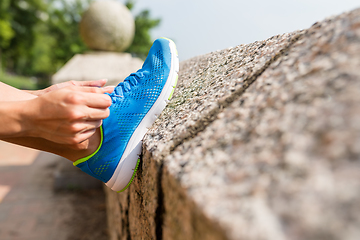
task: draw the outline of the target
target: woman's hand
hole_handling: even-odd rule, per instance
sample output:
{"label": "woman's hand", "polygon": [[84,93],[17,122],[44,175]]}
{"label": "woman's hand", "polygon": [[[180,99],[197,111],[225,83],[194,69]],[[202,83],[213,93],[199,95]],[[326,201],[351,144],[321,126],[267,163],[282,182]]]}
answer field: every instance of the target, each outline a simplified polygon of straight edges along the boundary
{"label": "woman's hand", "polygon": [[[93,135],[96,129],[102,124],[102,119],[109,117],[109,107],[111,104],[111,99],[105,92],[112,93],[113,87],[105,88],[89,87],[88,84],[96,84],[103,85],[101,80],[97,82],[84,82],[87,87],[81,86],[73,86],[55,85],[49,88],[38,97],[28,101],[24,101],[25,107],[22,120],[23,128],[28,136],[43,138],[57,143],[64,144],[75,145],[84,141]],[[69,82],[66,84],[75,85],[80,82]]]}

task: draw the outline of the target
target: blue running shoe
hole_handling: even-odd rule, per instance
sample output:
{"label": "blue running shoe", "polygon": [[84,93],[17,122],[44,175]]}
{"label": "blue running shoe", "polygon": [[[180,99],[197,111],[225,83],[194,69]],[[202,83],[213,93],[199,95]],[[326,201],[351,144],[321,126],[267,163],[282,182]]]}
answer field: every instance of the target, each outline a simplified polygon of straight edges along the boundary
{"label": "blue running shoe", "polygon": [[110,116],[103,120],[103,124],[100,128],[101,134],[101,142],[99,147],[94,153],[87,157],[78,160],[73,164],[90,175],[106,183],[106,185],[115,191],[124,191],[131,183],[135,175],[140,160],[139,155],[141,154],[142,140],[148,129],[158,117],[171,98],[178,80],[179,62],[175,44],[171,40],[164,38],[160,38],[154,42],[144,63],[141,69],[129,76],[115,88],[114,92],[108,95],[112,98],[112,104],[110,107]]}

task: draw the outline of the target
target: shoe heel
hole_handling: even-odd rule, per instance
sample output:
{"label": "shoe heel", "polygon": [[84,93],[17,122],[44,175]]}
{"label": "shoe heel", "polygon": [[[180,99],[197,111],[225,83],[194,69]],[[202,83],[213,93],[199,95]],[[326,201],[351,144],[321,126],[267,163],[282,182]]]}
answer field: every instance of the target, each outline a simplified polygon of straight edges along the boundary
{"label": "shoe heel", "polygon": [[141,140],[135,147],[128,155],[127,157],[120,162],[115,171],[114,174],[116,176],[113,180],[106,183],[106,185],[112,189],[113,190],[119,192],[121,192],[127,189],[135,177],[139,162],[140,162],[139,154],[141,153],[142,144]]}

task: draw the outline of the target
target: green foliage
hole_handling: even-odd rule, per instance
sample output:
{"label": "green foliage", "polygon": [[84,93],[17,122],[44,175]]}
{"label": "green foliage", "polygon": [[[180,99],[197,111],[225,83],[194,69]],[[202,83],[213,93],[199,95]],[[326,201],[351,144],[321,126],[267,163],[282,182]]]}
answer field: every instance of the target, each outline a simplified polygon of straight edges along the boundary
{"label": "green foliage", "polygon": [[10,9],[9,10],[11,14],[11,26],[15,33],[15,35],[12,39],[8,48],[4,49],[3,53],[8,60],[6,67],[10,69],[15,72],[18,72],[22,74],[31,74],[31,64],[33,57],[31,54],[31,49],[35,42],[36,38],[36,33],[35,29],[37,25],[41,22],[40,15],[45,14],[46,6],[42,0],[31,0],[27,1],[19,0],[12,0],[10,6],[9,4]]}
{"label": "green foliage", "polygon": [[[83,12],[93,0],[0,0],[0,75],[2,67],[8,72],[18,75],[36,76],[39,81],[40,85],[45,86],[49,84],[49,76],[58,70],[75,54],[85,52],[87,48],[80,38],[78,27]],[[145,10],[138,14],[135,18],[136,31],[133,43],[127,51],[132,53],[137,56],[145,58],[151,46],[152,42],[150,35],[150,30],[160,24],[160,19],[151,19],[149,11]],[[133,9],[135,3],[134,0],[127,0],[126,4],[129,9]]]}
{"label": "green foliage", "polygon": [[[139,57],[145,59],[151,46],[153,41],[152,40],[150,34],[150,30],[155,27],[157,27],[160,23],[160,19],[151,19],[150,17],[150,13],[148,10],[144,10],[138,14],[135,18],[135,26],[136,26],[134,39],[132,44],[127,50],[127,52],[133,53],[134,55]],[[132,0],[128,0],[125,5],[130,9],[128,10],[132,10],[134,6],[134,1]]]}
{"label": "green foliage", "polygon": [[28,77],[24,77],[11,75],[4,73],[0,74],[0,82],[2,82],[12,86],[19,89],[34,90],[37,88],[37,85],[35,80]]}
{"label": "green foliage", "polygon": [[[0,37],[1,57],[0,55],[4,67],[11,72],[17,72],[21,74],[27,74],[31,73],[31,64],[32,60],[31,49],[34,44],[36,37],[35,27],[41,21],[40,17],[46,9],[46,4],[41,0],[2,0],[0,6],[0,16],[3,27],[5,27],[5,33]],[[11,31],[6,31],[9,26],[11,27]]]}
{"label": "green foliage", "polygon": [[[49,7],[49,15],[51,16],[48,21],[49,33],[56,41],[56,46],[54,46],[53,57],[55,61],[53,64],[58,68],[60,67],[74,55],[74,54],[81,53],[88,49],[82,41],[79,32],[78,26],[81,19],[81,15],[87,7],[91,1],[91,0],[82,1],[80,0],[69,1],[65,0],[53,0],[54,4],[55,2],[61,7]],[[50,5],[52,6],[55,4]]]}
{"label": "green foliage", "polygon": [[15,33],[11,27],[11,26],[10,22],[3,19],[0,19],[0,47],[2,48],[6,48],[10,43],[10,41],[13,37]]}
{"label": "green foliage", "polygon": [[13,38],[15,33],[11,26],[10,19],[10,15],[8,11],[7,11],[9,7],[10,1],[11,0],[2,0],[0,3],[0,48],[6,48],[10,44],[10,40]]}

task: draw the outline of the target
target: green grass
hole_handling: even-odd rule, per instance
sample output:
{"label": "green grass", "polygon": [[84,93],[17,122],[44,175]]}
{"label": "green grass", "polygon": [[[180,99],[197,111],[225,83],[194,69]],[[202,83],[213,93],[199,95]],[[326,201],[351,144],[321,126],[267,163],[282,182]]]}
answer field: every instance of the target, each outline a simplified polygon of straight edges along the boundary
{"label": "green grass", "polygon": [[30,78],[28,77],[22,76],[10,75],[6,73],[0,73],[0,82],[2,82],[19,89],[34,90],[38,89],[37,88],[36,82]]}

